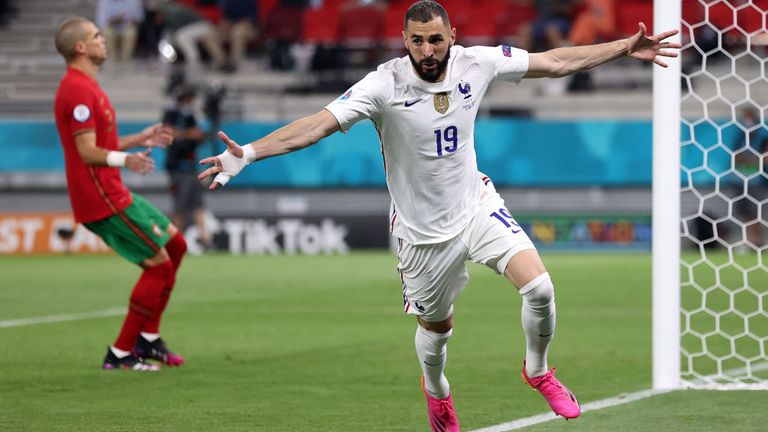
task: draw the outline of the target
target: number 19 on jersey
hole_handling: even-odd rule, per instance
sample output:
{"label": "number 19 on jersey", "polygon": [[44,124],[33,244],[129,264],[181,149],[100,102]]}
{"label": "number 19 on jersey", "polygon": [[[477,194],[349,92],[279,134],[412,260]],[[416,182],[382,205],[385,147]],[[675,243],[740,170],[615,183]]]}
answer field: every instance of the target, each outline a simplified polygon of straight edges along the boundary
{"label": "number 19 on jersey", "polygon": [[456,126],[449,126],[442,130],[440,129],[434,131],[436,138],[437,157],[442,157],[444,153],[452,153],[457,150],[458,142],[458,134]]}

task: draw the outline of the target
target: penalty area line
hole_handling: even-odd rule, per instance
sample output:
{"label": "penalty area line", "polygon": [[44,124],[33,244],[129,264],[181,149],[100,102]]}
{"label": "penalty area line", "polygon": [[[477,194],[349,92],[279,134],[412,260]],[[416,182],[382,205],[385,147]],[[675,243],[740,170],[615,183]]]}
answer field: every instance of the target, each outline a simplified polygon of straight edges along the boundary
{"label": "penalty area line", "polygon": [[126,313],[126,308],[122,307],[81,313],[55,315],[27,318],[7,320],[0,321],[0,328],[9,328],[27,326],[41,324],[55,323],[71,321],[76,321],[97,318],[117,316],[122,315]]}
{"label": "penalty area line", "polygon": [[[581,406],[583,413],[602,409],[633,402],[676,390],[654,390],[650,389],[637,392],[624,394],[614,397],[587,403]],[[559,417],[550,411],[549,413],[537,415],[479,429],[476,429],[470,432],[506,432],[558,419]]]}

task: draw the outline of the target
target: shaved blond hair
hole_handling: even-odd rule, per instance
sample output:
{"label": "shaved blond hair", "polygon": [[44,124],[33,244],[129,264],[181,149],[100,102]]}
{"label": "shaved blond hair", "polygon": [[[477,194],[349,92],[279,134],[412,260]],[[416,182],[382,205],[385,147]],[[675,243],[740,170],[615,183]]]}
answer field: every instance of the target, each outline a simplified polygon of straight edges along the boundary
{"label": "shaved blond hair", "polygon": [[84,42],[87,37],[86,24],[90,23],[90,20],[79,17],[75,17],[66,20],[59,28],[55,37],[55,45],[58,52],[68,61],[72,60],[76,56],[75,45],[79,42]]}

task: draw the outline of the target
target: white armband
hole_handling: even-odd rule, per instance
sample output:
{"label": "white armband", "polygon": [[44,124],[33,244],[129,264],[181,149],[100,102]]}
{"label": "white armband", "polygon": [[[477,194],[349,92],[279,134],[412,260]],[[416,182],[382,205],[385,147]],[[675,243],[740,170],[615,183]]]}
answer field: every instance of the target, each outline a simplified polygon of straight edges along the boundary
{"label": "white armband", "polygon": [[111,167],[125,167],[126,159],[129,153],[117,151],[108,151],[106,158],[106,164]]}

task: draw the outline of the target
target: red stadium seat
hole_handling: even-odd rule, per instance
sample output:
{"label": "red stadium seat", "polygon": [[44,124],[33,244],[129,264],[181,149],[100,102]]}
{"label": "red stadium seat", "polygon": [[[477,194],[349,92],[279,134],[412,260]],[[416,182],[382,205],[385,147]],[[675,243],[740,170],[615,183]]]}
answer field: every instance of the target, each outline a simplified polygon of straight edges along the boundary
{"label": "red stadium seat", "polygon": [[266,17],[268,17],[270,12],[274,9],[280,4],[280,0],[253,0],[258,1],[259,19],[263,26],[265,22]]}
{"label": "red stadium seat", "polygon": [[349,46],[356,46],[358,47],[375,45],[382,41],[383,34],[384,12],[380,9],[376,7],[366,6],[360,6],[343,10],[339,19],[339,37]]}
{"label": "red stadium seat", "polygon": [[291,6],[278,6],[272,10],[263,22],[261,33],[261,38],[266,41],[297,41],[301,39],[302,33],[303,9]]}
{"label": "red stadium seat", "polygon": [[519,33],[519,29],[521,25],[533,21],[536,17],[536,10],[531,6],[526,6],[512,3],[508,4],[497,1],[496,3],[501,5],[501,9],[496,16],[496,35],[499,40],[508,42],[517,38]]}
{"label": "red stadium seat", "polygon": [[332,44],[338,42],[339,6],[338,2],[329,3],[325,2],[321,8],[309,8],[305,10],[303,25],[302,40],[309,43]]}
{"label": "red stadium seat", "polygon": [[485,0],[475,3],[461,11],[462,14],[460,20],[461,24],[460,32],[457,36],[458,40],[463,44],[470,45],[493,45],[499,38],[498,34],[499,28],[499,21],[505,13],[505,5],[499,0]]}
{"label": "red stadium seat", "polygon": [[765,18],[764,14],[766,5],[761,5],[758,3],[766,3],[764,2],[755,2],[736,11],[736,21],[740,29],[746,33],[751,34],[766,30]]}
{"label": "red stadium seat", "polygon": [[616,16],[617,30],[620,37],[624,37],[632,35],[638,32],[638,23],[643,22],[646,26],[648,33],[653,35],[653,0],[626,0],[619,3],[616,9]]}
{"label": "red stadium seat", "polygon": [[704,6],[697,0],[682,0],[682,19],[690,25],[694,25],[703,21],[705,12]]}
{"label": "red stadium seat", "polygon": [[410,3],[399,1],[401,2],[390,3],[384,15],[384,24],[383,37],[388,45],[402,45],[402,33],[404,25],[404,16],[410,6]]}

